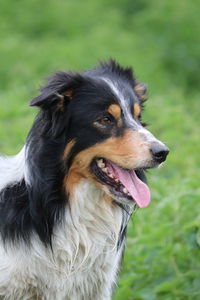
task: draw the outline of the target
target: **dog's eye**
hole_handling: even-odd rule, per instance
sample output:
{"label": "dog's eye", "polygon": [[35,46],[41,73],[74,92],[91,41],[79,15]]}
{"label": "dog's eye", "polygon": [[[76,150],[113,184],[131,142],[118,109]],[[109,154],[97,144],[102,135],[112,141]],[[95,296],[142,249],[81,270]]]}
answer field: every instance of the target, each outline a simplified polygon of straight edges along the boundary
{"label": "dog's eye", "polygon": [[106,125],[112,123],[112,121],[111,117],[108,116],[104,116],[100,118],[96,121],[99,123],[103,125]]}
{"label": "dog's eye", "polygon": [[99,121],[102,123],[110,123],[111,121],[112,120],[108,117],[104,117]]}

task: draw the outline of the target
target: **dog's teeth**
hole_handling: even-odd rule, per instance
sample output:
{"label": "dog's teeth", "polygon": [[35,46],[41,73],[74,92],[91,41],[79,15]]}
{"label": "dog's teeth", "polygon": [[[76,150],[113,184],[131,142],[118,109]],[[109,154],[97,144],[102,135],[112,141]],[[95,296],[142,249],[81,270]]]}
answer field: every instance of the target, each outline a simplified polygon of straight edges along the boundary
{"label": "dog's teeth", "polygon": [[102,159],[98,159],[100,160],[97,160],[97,164],[100,168],[104,168],[105,166],[105,165]]}
{"label": "dog's teeth", "polygon": [[125,188],[123,188],[123,192],[126,194],[128,194],[128,190]]}
{"label": "dog's teeth", "polygon": [[114,181],[118,183],[120,181],[118,179],[114,179],[116,180]]}
{"label": "dog's teeth", "polygon": [[109,177],[113,179],[115,177],[111,174],[108,174]]}
{"label": "dog's teeth", "polygon": [[101,169],[105,168],[105,164],[103,163],[98,163],[98,165]]}
{"label": "dog's teeth", "polygon": [[100,165],[105,165],[103,161],[103,159],[99,159],[98,162]]}
{"label": "dog's teeth", "polygon": [[102,168],[103,172],[108,173],[108,168],[103,168],[103,170]]}

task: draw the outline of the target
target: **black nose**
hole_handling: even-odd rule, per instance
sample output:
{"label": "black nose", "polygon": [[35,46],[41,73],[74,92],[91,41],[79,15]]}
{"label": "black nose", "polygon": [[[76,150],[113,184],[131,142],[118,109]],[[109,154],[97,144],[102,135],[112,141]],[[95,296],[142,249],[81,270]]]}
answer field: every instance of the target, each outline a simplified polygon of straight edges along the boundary
{"label": "black nose", "polygon": [[155,161],[160,163],[166,160],[166,158],[169,152],[169,150],[165,145],[161,144],[154,144],[151,148],[150,150]]}

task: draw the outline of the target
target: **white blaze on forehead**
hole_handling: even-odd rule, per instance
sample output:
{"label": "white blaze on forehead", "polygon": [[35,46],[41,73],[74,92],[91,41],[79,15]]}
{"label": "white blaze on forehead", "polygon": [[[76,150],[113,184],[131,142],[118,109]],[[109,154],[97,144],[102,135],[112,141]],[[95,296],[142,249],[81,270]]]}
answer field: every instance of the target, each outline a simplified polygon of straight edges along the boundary
{"label": "white blaze on forehead", "polygon": [[105,81],[116,96],[119,101],[119,103],[123,112],[123,114],[127,124],[128,125],[136,130],[139,130],[140,126],[133,118],[132,113],[129,106],[128,99],[125,99],[124,96],[119,89],[110,79],[106,78],[101,78]]}
{"label": "white blaze on forehead", "polygon": [[162,145],[164,145],[162,142],[155,138],[153,134],[151,133],[140,124],[134,120],[130,108],[128,104],[128,99],[125,99],[124,96],[119,89],[110,79],[106,78],[102,78],[108,85],[111,89],[118,99],[120,103],[121,108],[123,112],[127,125],[131,127],[143,135],[146,141],[151,143],[156,142]]}

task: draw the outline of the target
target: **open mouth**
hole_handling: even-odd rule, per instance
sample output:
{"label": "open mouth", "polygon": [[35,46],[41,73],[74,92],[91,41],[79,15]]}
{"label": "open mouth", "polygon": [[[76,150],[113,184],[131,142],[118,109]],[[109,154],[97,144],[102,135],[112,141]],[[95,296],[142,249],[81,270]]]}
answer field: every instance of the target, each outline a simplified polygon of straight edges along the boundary
{"label": "open mouth", "polygon": [[146,207],[150,202],[150,192],[148,186],[144,182],[140,180],[136,173],[136,170],[125,169],[108,160],[102,158],[98,158],[93,161],[91,168],[93,172],[99,181],[103,184],[107,186],[112,197],[116,200],[120,202],[134,201],[140,208]]}

